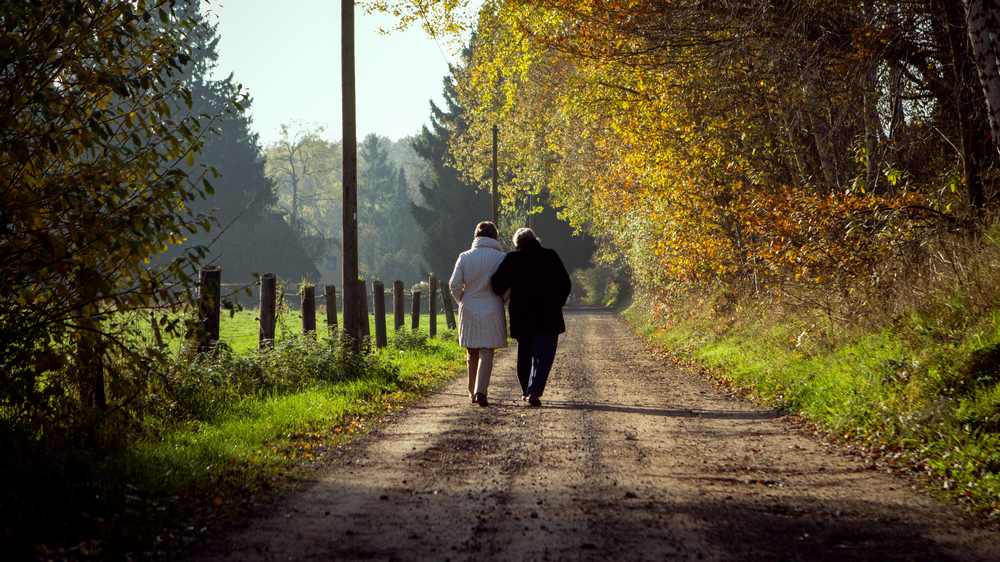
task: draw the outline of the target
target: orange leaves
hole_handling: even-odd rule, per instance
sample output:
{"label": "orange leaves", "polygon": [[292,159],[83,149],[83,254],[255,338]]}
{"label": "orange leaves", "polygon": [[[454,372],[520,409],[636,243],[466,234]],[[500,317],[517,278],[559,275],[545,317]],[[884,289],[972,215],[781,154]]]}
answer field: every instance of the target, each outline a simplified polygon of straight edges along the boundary
{"label": "orange leaves", "polygon": [[[822,69],[816,77],[792,77],[783,72],[802,44],[743,36],[734,42],[722,21],[743,16],[711,8],[622,0],[554,0],[541,4],[525,2],[491,4],[481,17],[472,61],[458,84],[461,101],[470,114],[468,127],[451,147],[457,166],[474,180],[483,179],[492,123],[501,125],[501,166],[506,168],[505,201],[518,201],[521,194],[546,189],[576,226],[584,226],[611,246],[627,262],[639,286],[704,283],[744,278],[822,282],[856,276],[876,266],[888,247],[912,236],[899,210],[917,200],[912,195],[884,196],[843,192],[842,184],[861,169],[835,169],[860,164],[840,161],[829,141],[821,138],[830,124],[829,106],[816,103],[817,86],[828,87],[820,97],[844,96],[843,84],[827,84],[830,74]],[[862,30],[855,45],[877,45],[881,39],[877,30]],[[761,37],[783,38],[782,17],[758,23],[777,33]],[[908,180],[897,172],[887,172],[886,183],[904,185]],[[832,181],[819,177],[833,168]],[[643,25],[656,20],[663,30]]]}

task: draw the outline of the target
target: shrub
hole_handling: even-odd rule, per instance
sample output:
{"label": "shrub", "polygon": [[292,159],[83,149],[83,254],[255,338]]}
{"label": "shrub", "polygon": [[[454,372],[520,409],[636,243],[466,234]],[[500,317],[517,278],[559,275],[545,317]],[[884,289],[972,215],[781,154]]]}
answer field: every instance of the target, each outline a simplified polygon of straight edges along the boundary
{"label": "shrub", "polygon": [[189,358],[179,357],[170,362],[159,381],[160,389],[150,396],[149,408],[164,420],[206,419],[225,411],[228,405],[248,396],[260,396],[297,391],[319,382],[333,383],[361,376],[387,381],[396,380],[399,367],[376,355],[364,353],[356,354],[333,338],[319,338],[309,335],[297,335],[276,342],[273,348],[239,355],[223,344],[211,352]]}

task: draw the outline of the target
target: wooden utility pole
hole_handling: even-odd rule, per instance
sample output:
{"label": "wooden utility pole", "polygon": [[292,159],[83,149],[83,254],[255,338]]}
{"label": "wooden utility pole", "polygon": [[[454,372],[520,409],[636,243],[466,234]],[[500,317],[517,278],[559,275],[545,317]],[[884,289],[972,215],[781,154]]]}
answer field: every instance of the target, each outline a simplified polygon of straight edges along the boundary
{"label": "wooden utility pole", "polygon": [[499,211],[498,188],[497,154],[498,146],[498,129],[497,125],[493,125],[492,130],[492,187],[493,223],[499,227]]}
{"label": "wooden utility pole", "polygon": [[361,338],[358,309],[360,302],[358,295],[359,286],[357,224],[357,154],[356,121],[354,33],[354,0],[341,0],[342,38],[341,50],[342,66],[342,87],[343,153],[343,224],[342,233],[344,305],[344,330],[349,339],[354,350],[360,352]]}
{"label": "wooden utility pole", "polygon": [[528,228],[532,228],[532,220],[533,198],[533,194],[528,193],[527,198],[527,206],[526,221],[525,226]]}

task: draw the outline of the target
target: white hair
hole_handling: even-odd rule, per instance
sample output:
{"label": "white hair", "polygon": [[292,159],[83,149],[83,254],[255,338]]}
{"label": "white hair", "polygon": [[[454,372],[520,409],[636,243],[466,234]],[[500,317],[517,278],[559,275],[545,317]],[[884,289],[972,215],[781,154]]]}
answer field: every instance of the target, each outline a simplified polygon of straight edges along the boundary
{"label": "white hair", "polygon": [[532,240],[539,240],[531,228],[521,227],[515,232],[512,240],[515,248],[519,248],[525,242]]}

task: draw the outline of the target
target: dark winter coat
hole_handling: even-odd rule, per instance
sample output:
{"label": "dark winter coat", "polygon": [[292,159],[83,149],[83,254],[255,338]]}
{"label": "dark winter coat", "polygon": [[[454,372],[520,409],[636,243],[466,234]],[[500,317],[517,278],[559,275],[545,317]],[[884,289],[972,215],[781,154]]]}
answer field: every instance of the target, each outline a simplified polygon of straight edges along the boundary
{"label": "dark winter coat", "polygon": [[570,277],[557,253],[551,249],[544,248],[535,240],[524,242],[524,247],[508,253],[491,279],[492,290],[500,296],[510,289],[509,304],[510,335],[515,339],[540,333],[551,333],[558,334],[566,331],[562,310],[571,291]]}

